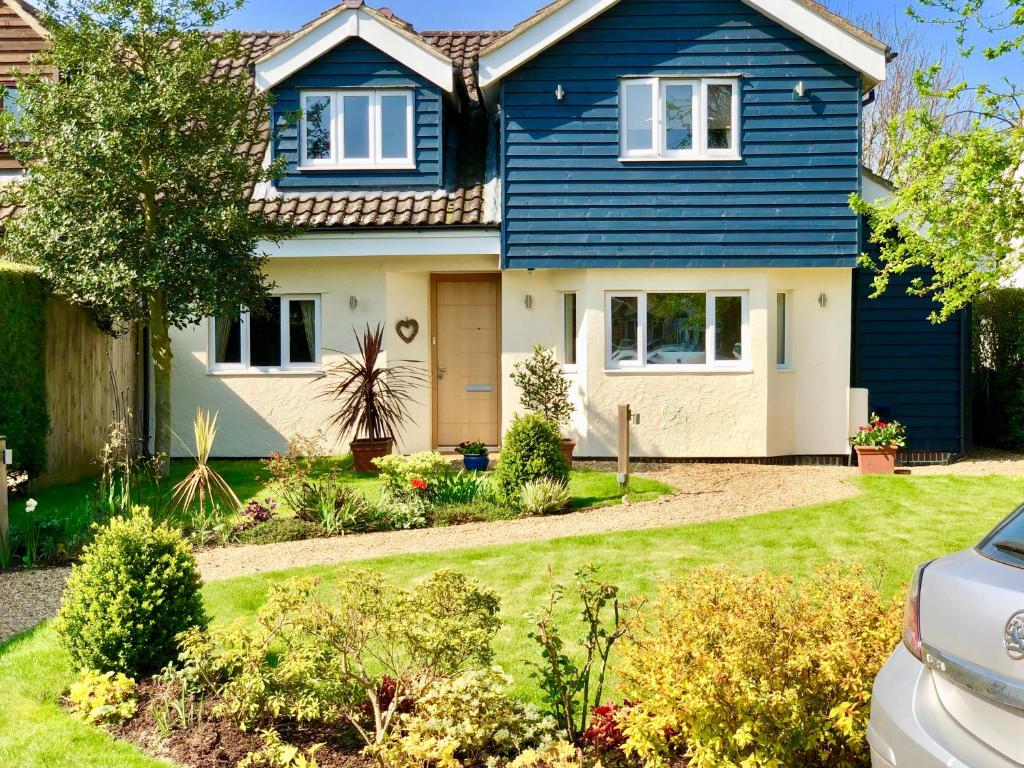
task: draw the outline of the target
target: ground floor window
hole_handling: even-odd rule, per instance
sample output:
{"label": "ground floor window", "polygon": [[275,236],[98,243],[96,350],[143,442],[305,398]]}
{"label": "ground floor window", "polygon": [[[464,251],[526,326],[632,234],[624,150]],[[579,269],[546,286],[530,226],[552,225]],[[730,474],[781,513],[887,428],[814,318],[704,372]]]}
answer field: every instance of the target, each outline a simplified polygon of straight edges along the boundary
{"label": "ground floor window", "polygon": [[607,294],[606,321],[606,362],[608,368],[680,369],[733,368],[748,366],[747,321],[747,293],[742,291],[670,292],[611,292]]}
{"label": "ground floor window", "polygon": [[285,295],[269,297],[258,311],[242,310],[235,316],[221,316],[211,319],[209,350],[210,369],[215,371],[232,370],[251,370],[260,371],[316,369],[320,362],[320,297],[316,295]]}
{"label": "ground floor window", "polygon": [[776,294],[776,364],[778,369],[788,369],[791,365],[791,348],[790,334],[791,320],[791,303],[788,293],[782,292]]}
{"label": "ground floor window", "polygon": [[578,313],[577,306],[577,294],[573,292],[562,293],[562,362],[564,366],[573,367],[577,365]]}

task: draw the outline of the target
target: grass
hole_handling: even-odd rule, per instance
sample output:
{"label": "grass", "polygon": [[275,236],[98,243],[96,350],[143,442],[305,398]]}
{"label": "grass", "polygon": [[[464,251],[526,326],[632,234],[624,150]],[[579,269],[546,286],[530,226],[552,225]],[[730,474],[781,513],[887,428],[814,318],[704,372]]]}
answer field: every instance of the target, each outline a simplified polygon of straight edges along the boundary
{"label": "grass", "polygon": [[[656,595],[656,583],[701,565],[731,561],[746,569],[767,568],[802,579],[810,577],[818,567],[834,559],[861,565],[886,595],[897,596],[916,563],[970,546],[1024,498],[1024,479],[1011,477],[897,476],[858,479],[862,494],[844,500],[734,520],[664,529],[569,538],[545,542],[386,558],[362,563],[407,584],[442,566],[464,570],[498,591],[502,598],[504,624],[496,644],[499,662],[515,677],[520,694],[537,697],[526,662],[536,657],[526,633],[530,621],[524,616],[540,607],[549,587],[548,569],[556,580],[567,581],[584,562],[600,565],[602,577],[620,585],[626,594]],[[0,763],[33,768],[52,768],[72,764],[85,768],[150,768],[161,764],[93,729],[74,723],[59,707],[59,695],[73,677],[50,625],[45,625],[0,646],[0,691],[4,691],[5,706],[0,709]],[[206,602],[218,622],[248,616],[263,602],[269,585],[300,573],[320,575],[329,585],[337,567],[311,567],[292,572],[249,577],[208,584],[203,590]],[[569,619],[574,606],[566,604],[561,614]]]}

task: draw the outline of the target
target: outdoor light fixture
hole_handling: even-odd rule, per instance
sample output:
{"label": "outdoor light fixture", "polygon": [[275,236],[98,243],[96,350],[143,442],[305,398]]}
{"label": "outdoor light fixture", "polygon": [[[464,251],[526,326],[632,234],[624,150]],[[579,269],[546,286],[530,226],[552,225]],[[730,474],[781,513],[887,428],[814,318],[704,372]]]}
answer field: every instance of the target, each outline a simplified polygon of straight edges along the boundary
{"label": "outdoor light fixture", "polygon": [[794,89],[794,95],[798,98],[803,98],[806,93],[806,87],[804,81],[800,80],[802,81],[798,81]]}
{"label": "outdoor light fixture", "polygon": [[524,300],[524,304],[527,309],[532,309],[533,303],[533,296],[530,294],[526,294]]}
{"label": "outdoor light fixture", "polygon": [[563,100],[566,92],[561,84],[556,85],[555,94],[556,98],[559,102]]}
{"label": "outdoor light fixture", "polygon": [[826,293],[820,293],[818,299],[819,306],[824,309],[827,305],[828,298]]}
{"label": "outdoor light fixture", "polygon": [[358,300],[356,296],[350,296],[349,301],[349,306],[351,310],[355,310],[358,305]]}

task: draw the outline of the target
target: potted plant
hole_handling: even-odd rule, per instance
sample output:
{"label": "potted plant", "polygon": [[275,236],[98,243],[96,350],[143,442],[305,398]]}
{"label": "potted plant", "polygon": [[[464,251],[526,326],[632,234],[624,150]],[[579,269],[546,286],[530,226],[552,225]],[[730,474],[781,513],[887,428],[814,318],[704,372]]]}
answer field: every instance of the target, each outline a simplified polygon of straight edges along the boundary
{"label": "potted plant", "polygon": [[380,364],[383,347],[383,325],[379,324],[374,330],[367,325],[361,336],[354,328],[358,350],[358,355],[347,355],[343,361],[331,367],[325,374],[333,381],[325,395],[338,403],[338,410],[330,421],[345,433],[352,434],[350,449],[353,455],[355,472],[370,472],[375,470],[372,460],[391,453],[394,447],[394,438],[406,422],[412,420],[409,408],[414,399],[412,392],[426,382],[426,377],[415,361],[397,360],[386,366]]}
{"label": "potted plant", "polygon": [[489,463],[488,450],[481,441],[466,441],[459,444],[456,448],[456,452],[462,455],[464,467],[467,471],[486,471]]}
{"label": "potted plant", "polygon": [[876,413],[872,413],[868,425],[859,427],[855,436],[850,441],[856,451],[861,474],[892,474],[895,469],[896,455],[899,449],[905,446],[906,438],[905,428],[898,421],[882,422]]}
{"label": "potted plant", "polygon": [[[520,403],[528,411],[541,414],[557,426],[564,433],[574,408],[570,400],[570,382],[564,375],[553,351],[538,344],[534,348],[530,357],[519,361],[514,365],[511,377],[520,390]],[[571,468],[575,441],[567,437],[562,438],[562,450]]]}

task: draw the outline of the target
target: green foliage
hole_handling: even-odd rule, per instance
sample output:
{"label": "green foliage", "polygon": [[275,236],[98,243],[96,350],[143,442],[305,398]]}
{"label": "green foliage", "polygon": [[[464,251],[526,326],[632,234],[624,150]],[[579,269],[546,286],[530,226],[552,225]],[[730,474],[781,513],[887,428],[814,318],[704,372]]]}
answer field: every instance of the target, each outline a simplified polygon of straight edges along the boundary
{"label": "green foliage", "polygon": [[155,672],[176,657],[177,650],[176,635],[194,626],[205,626],[207,621],[200,593],[201,582],[196,561],[180,533],[163,525],[155,527],[146,509],[140,509],[130,518],[116,518],[98,532],[93,542],[85,548],[81,563],[73,568],[65,589],[57,625],[59,635],[75,667],[136,674]]}
{"label": "green foliage", "polygon": [[236,537],[239,543],[246,544],[266,544],[317,538],[324,536],[324,531],[320,526],[314,523],[294,518],[276,517],[239,532]]}
{"label": "green foliage", "polygon": [[238,764],[237,768],[319,768],[314,756],[322,745],[316,743],[304,752],[300,749],[283,741],[277,731],[272,728],[263,732],[264,746],[261,750],[249,754]]}
{"label": "green foliage", "polygon": [[359,491],[346,484],[343,478],[335,471],[319,477],[306,476],[301,482],[301,487],[292,496],[296,518],[318,525],[328,536],[375,531],[387,527],[387,522],[378,506],[373,504]]}
{"label": "green foliage", "polygon": [[544,718],[535,707],[523,704],[509,695],[512,679],[499,667],[493,666],[485,669],[469,670],[449,679],[441,680],[416,701],[412,712],[401,717],[398,734],[372,753],[388,768],[419,768],[425,765],[436,765],[451,768],[474,768],[498,764],[516,756],[525,749],[534,748],[553,734],[555,723],[549,718]]}
{"label": "green foliage", "polygon": [[565,428],[573,411],[573,407],[570,401],[570,384],[552,350],[537,344],[530,357],[515,363],[511,377],[513,382],[520,390],[520,403],[527,411],[540,414],[552,421],[558,428]]}
{"label": "green foliage", "polygon": [[628,618],[640,604],[635,601],[620,603],[619,587],[598,580],[596,567],[588,566],[575,573],[575,592],[580,604],[584,635],[581,642],[584,652],[582,662],[569,656],[563,631],[554,620],[557,606],[565,597],[567,589],[561,585],[555,585],[541,614],[535,618],[535,628],[529,635],[540,647],[542,662],[533,666],[550,715],[573,743],[577,743],[587,728],[588,717],[592,709],[601,703],[611,652],[620,639],[626,634]]}
{"label": "green foliage", "polygon": [[504,503],[518,505],[520,489],[530,481],[547,477],[564,483],[568,481],[569,467],[561,448],[561,438],[555,424],[541,414],[531,414],[521,417],[517,416],[505,436],[500,459],[494,474],[498,494]]}
{"label": "green foliage", "polygon": [[0,390],[3,394],[3,406],[0,410],[0,434],[7,437],[7,447],[13,450],[14,469],[27,471],[31,476],[37,475],[46,467],[46,446],[49,429],[49,418],[47,410],[45,357],[46,347],[46,293],[43,282],[37,270],[0,259],[0,327],[3,331],[3,363],[0,367]]}
{"label": "green foliage", "polygon": [[89,724],[116,724],[132,718],[136,711],[138,702],[134,695],[136,688],[135,682],[123,674],[110,671],[104,673],[91,670],[84,670],[79,679],[70,686],[67,697],[68,707],[74,716]]}
{"label": "green foliage", "polygon": [[383,485],[383,490],[386,495],[398,499],[407,498],[418,493],[414,485],[415,480],[426,482],[426,491],[430,492],[440,480],[452,472],[451,463],[437,451],[427,451],[409,455],[392,454],[372,460],[378,468]]}
{"label": "green foliage", "polygon": [[1015,451],[1024,450],[1024,288],[1005,288],[984,293],[973,303],[972,312],[974,326],[972,399],[974,404],[974,439],[977,443]]}
{"label": "green foliage", "polygon": [[[491,643],[499,625],[497,596],[460,573],[439,570],[408,592],[374,571],[342,571],[330,596],[320,595],[316,579],[297,579],[272,587],[253,624],[241,623],[204,632],[197,628],[183,635],[181,661],[218,696],[214,714],[231,716],[243,729],[267,725],[282,715],[299,721],[343,719],[353,725],[368,745],[381,745],[394,731],[401,702],[418,699],[440,680],[491,663],[493,656]],[[392,683],[391,687],[381,686],[382,675]]]}
{"label": "green foliage", "polygon": [[858,427],[858,431],[850,440],[851,445],[855,446],[890,447],[904,447],[906,443],[906,429],[899,421],[883,422],[876,413],[871,413],[868,424]]}
{"label": "green foliage", "polygon": [[882,599],[859,573],[845,573],[837,567],[827,568],[796,588],[788,577],[765,572],[752,575],[722,566],[702,569],[664,586],[652,614],[641,618],[625,645],[621,692],[627,701],[635,702],[624,715],[625,749],[646,766],[666,766],[684,755],[692,768],[799,766],[810,768],[845,768],[870,765],[866,736],[872,681],[901,636],[901,608],[895,601]]}
{"label": "green foliage", "polygon": [[571,494],[566,483],[549,477],[543,477],[525,483],[520,490],[520,510],[526,515],[531,516],[542,515],[565,510],[571,501]]}
{"label": "green foliage", "polygon": [[430,488],[432,502],[437,505],[470,504],[480,495],[482,487],[487,482],[484,476],[477,473],[461,470],[457,472],[448,472],[440,476]]}
{"label": "green foliage", "polygon": [[520,517],[518,510],[496,504],[488,501],[477,500],[470,503],[443,505],[438,505],[432,508],[430,522],[434,526],[444,526],[464,524],[464,523],[514,519]]}

